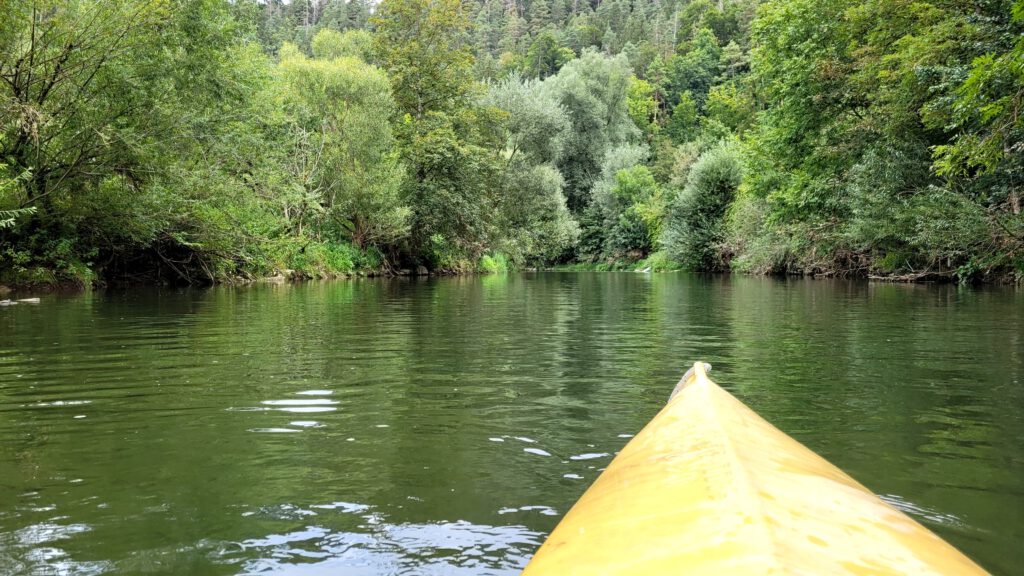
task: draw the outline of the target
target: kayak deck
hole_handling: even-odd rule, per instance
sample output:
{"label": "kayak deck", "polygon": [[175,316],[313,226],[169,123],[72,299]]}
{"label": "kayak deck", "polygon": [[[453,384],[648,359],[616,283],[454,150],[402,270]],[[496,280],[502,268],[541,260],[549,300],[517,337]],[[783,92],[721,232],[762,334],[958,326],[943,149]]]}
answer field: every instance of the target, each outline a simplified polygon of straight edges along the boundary
{"label": "kayak deck", "polygon": [[695,364],[692,375],[657,416],[631,440],[558,525],[523,572],[525,576],[567,575],[742,574],[986,574],[982,568],[910,517],[892,507],[836,467],[770,424],[708,378],[702,363]]}

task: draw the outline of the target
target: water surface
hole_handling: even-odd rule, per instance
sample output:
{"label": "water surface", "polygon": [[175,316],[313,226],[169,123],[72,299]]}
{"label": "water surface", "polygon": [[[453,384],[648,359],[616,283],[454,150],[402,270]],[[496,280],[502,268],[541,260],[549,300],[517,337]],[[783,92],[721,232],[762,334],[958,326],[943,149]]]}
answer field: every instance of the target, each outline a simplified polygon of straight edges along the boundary
{"label": "water surface", "polygon": [[715,364],[714,378],[777,425],[946,538],[996,574],[1018,574],[1024,558],[1024,299],[1019,290],[633,273],[530,273],[505,276],[350,281],[187,290],[131,290],[44,297],[41,304],[0,308],[0,574],[515,574],[575,500],[633,434],[661,407],[679,375],[698,357]]}

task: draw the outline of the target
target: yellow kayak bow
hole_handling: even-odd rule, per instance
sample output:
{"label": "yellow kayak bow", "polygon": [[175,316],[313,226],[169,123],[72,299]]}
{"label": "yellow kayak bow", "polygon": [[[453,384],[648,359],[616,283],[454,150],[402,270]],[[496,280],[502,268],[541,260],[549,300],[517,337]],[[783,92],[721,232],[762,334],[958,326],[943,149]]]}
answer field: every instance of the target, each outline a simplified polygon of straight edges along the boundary
{"label": "yellow kayak bow", "polygon": [[667,405],[618,455],[561,521],[523,572],[524,576],[797,574],[814,575],[975,575],[987,572],[915,520],[892,507],[843,472],[766,421],[708,378],[703,363],[697,363],[681,382]]}

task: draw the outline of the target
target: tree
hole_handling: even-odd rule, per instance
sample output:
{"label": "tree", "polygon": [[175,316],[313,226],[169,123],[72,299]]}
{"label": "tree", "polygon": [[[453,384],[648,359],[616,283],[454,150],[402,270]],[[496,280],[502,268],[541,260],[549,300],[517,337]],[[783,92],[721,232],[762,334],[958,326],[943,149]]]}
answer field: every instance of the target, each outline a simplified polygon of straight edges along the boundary
{"label": "tree", "polygon": [[208,281],[237,267],[246,249],[246,227],[229,219],[244,216],[259,219],[261,201],[240,184],[246,171],[226,145],[251,118],[245,99],[265,81],[266,58],[237,44],[241,32],[229,6],[213,0],[202,0],[170,8],[163,2],[7,2],[0,24],[0,86],[6,106],[0,107],[0,160],[17,173],[31,174],[15,190],[16,203],[37,211],[0,236],[3,256],[13,255],[27,267],[42,266],[55,270],[60,277],[83,281],[104,270],[128,267],[168,270],[186,282],[198,276]]}
{"label": "tree", "polygon": [[678,102],[674,108],[666,124],[666,133],[675,143],[679,144],[694,140],[698,135],[697,131],[699,122],[699,117],[697,111],[697,105],[688,90],[679,96]]}
{"label": "tree", "polygon": [[692,269],[699,270],[720,270],[724,265],[719,252],[725,233],[724,219],[727,208],[734,198],[736,190],[742,179],[742,170],[735,150],[728,145],[721,145],[703,154],[690,171],[686,185],[677,195],[671,206],[668,220],[662,242],[670,257]]}
{"label": "tree", "polygon": [[483,100],[483,104],[507,112],[507,119],[504,124],[506,139],[504,150],[510,161],[522,155],[532,164],[555,164],[561,157],[571,126],[567,111],[562,105],[555,92],[547,89],[545,84],[537,80],[523,79],[515,73],[506,78],[491,85]]}
{"label": "tree", "polygon": [[543,31],[535,39],[528,50],[524,65],[524,73],[530,78],[545,78],[554,74],[566,63],[576,56],[571,49],[561,46],[553,33],[549,31]]}
{"label": "tree", "polygon": [[354,29],[339,32],[329,29],[323,29],[314,36],[311,45],[313,56],[319,59],[331,59],[343,57],[353,57],[369,63],[373,62],[373,35],[366,30]]}
{"label": "tree", "polygon": [[[147,44],[158,40],[148,33],[153,28],[171,23],[168,15],[155,4],[141,1],[95,5],[84,2],[46,2],[5,2],[4,17],[0,23],[0,76],[5,104],[0,110],[0,160],[16,171],[32,173],[24,185],[20,205],[48,207],[56,194],[81,188],[118,165],[131,156],[120,128],[128,121],[145,131],[141,109],[155,104],[143,94],[129,89],[132,82],[158,72],[159,64],[145,57],[152,55]],[[121,88],[122,102],[110,97]]]}
{"label": "tree", "polygon": [[380,4],[375,18],[374,51],[388,72],[399,109],[420,121],[430,112],[451,112],[465,106],[472,84],[472,57],[467,35],[471,24],[459,0],[385,0]]}
{"label": "tree", "polygon": [[572,128],[566,141],[565,150],[558,162],[558,167],[566,181],[566,194],[570,209],[576,214],[580,214],[590,200],[590,188],[599,176],[606,152],[615,146],[636,140],[639,132],[629,115],[627,92],[631,75],[625,56],[609,57],[588,49],[578,58],[567,63],[558,74],[545,81],[545,89],[551,90],[568,114]]}
{"label": "tree", "polygon": [[[296,122],[292,132],[299,136],[297,153],[308,157],[301,174],[296,174],[327,217],[320,230],[349,238],[357,248],[393,243],[408,232],[409,209],[401,204],[399,194],[405,170],[398,162],[389,122],[394,110],[388,79],[380,70],[352,57],[309,60],[294,49],[282,50],[281,71],[289,87],[288,96]],[[315,38],[324,38],[324,31]]]}
{"label": "tree", "polygon": [[749,92],[739,87],[733,81],[711,87],[705,106],[705,114],[707,118],[717,121],[728,128],[732,133],[741,134],[754,123],[755,107],[753,95]]}
{"label": "tree", "polygon": [[502,33],[503,7],[499,0],[482,0],[473,18],[474,24],[473,31],[475,36],[474,41],[477,59],[478,61],[485,56],[493,58],[498,48]]}
{"label": "tree", "polygon": [[532,164],[525,158],[521,157],[511,161],[506,170],[502,171],[501,194],[498,203],[500,218],[497,224],[502,233],[498,246],[518,263],[533,262],[546,263],[554,260],[575,246],[579,236],[579,226],[568,211],[562,190],[563,180],[558,170],[548,164]]}
{"label": "tree", "polygon": [[710,29],[703,28],[696,31],[691,41],[680,44],[678,52],[670,59],[668,78],[670,96],[669,101],[675,104],[684,93],[689,92],[699,109],[703,107],[705,98],[718,74],[721,51],[714,33]]}
{"label": "tree", "polygon": [[630,116],[638,128],[646,134],[656,133],[659,128],[657,121],[658,106],[654,96],[655,91],[653,86],[646,81],[633,77],[629,85],[627,105]]}
{"label": "tree", "polygon": [[1012,21],[1005,26],[1005,35],[1017,40],[1003,51],[992,50],[974,59],[967,77],[954,93],[951,114],[957,132],[952,142],[934,147],[938,174],[946,176],[964,176],[973,172],[975,177],[1002,174],[1006,184],[1005,202],[1009,212],[1016,216],[1022,213],[1021,183],[1020,174],[1024,173],[1024,95],[1024,0],[1017,0],[1013,6]]}
{"label": "tree", "polygon": [[660,54],[656,54],[646,69],[644,74],[645,80],[649,82],[652,88],[652,95],[657,104],[659,116],[663,116],[668,109],[667,93],[668,87],[668,68],[665,63]]}
{"label": "tree", "polygon": [[537,36],[541,30],[551,23],[552,19],[551,8],[549,0],[531,0],[529,10],[529,26],[531,34]]}
{"label": "tree", "polygon": [[505,53],[515,54],[519,54],[524,43],[524,38],[527,38],[527,26],[525,21],[519,14],[516,4],[513,2],[508,4],[505,14],[505,27],[499,45],[500,50]]}
{"label": "tree", "polygon": [[628,257],[632,259],[639,259],[649,254],[661,235],[665,209],[660,187],[646,166],[636,165],[629,168],[620,170],[615,173],[613,185],[608,192],[607,198],[602,201],[607,232],[604,251],[607,256],[614,258]]}
{"label": "tree", "polygon": [[[1013,212],[1013,169],[988,173],[959,160],[973,154],[985,113],[1000,109],[986,107],[986,98],[959,100],[969,93],[971,60],[981,65],[1010,50],[1019,39],[1001,1],[972,8],[955,4],[874,1],[864,2],[792,0],[765,6],[754,26],[753,83],[765,101],[752,135],[747,188],[767,204],[766,230],[802,240],[803,252],[795,258],[805,269],[907,274],[907,278],[969,276],[1007,263],[1021,238],[1013,218],[992,218],[987,232],[973,227],[980,241],[957,247],[937,237],[943,225],[929,220],[937,218],[950,228],[950,237],[962,238],[952,213],[935,207],[962,206],[964,214]],[[982,93],[995,96],[990,102],[1013,103],[1013,75],[986,79]],[[1004,166],[1011,167],[1019,155],[1010,153]],[[996,158],[1004,158],[1001,144]],[[830,20],[829,13],[844,17]]]}
{"label": "tree", "polygon": [[410,173],[403,195],[412,212],[410,259],[425,261],[434,267],[457,266],[461,259],[476,261],[493,233],[492,227],[494,182],[499,173],[498,151],[502,145],[497,119],[492,110],[475,107],[469,98],[473,90],[472,71],[473,60],[468,43],[469,20],[459,0],[385,0],[380,6],[375,22],[375,50],[388,73],[399,110],[403,113],[396,126],[403,159]]}
{"label": "tree", "polygon": [[516,262],[553,260],[575,245],[579,234],[578,226],[568,210],[563,192],[564,180],[554,165],[560,156],[570,126],[567,114],[552,92],[545,90],[543,84],[536,80],[523,80],[515,74],[491,86],[483,103],[507,113],[504,157],[507,161],[502,174],[498,206],[499,246]]}

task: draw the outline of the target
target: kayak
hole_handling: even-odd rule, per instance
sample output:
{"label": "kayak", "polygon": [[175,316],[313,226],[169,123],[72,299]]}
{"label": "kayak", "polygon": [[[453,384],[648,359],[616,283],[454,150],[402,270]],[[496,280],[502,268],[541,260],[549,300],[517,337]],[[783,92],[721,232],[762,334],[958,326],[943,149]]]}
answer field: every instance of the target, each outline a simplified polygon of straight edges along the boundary
{"label": "kayak", "polygon": [[523,576],[620,575],[724,575],[728,574],[885,575],[975,575],[988,573],[934,533],[890,505],[823,458],[770,424],[707,377],[705,364],[697,363],[682,379],[665,407],[615,458],[560,522],[523,571]]}

